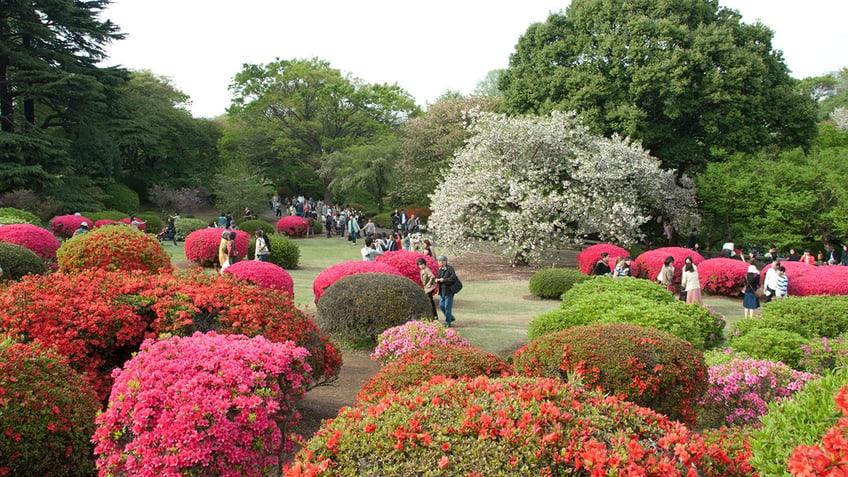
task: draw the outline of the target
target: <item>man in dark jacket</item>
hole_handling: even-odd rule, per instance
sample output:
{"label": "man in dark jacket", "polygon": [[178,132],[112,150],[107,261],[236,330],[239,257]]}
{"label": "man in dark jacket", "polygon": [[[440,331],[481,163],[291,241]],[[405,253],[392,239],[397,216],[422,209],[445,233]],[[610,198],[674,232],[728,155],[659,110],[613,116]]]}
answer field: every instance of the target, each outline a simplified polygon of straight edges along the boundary
{"label": "man in dark jacket", "polygon": [[446,326],[450,328],[452,323],[455,319],[452,313],[452,308],[458,280],[454,268],[447,264],[447,258],[444,254],[437,257],[439,268],[436,275],[436,282],[439,287],[439,307],[445,315]]}
{"label": "man in dark jacket", "polygon": [[603,252],[599,261],[595,265],[593,269],[593,275],[600,276],[608,275],[611,273],[611,269],[609,265],[609,253]]}

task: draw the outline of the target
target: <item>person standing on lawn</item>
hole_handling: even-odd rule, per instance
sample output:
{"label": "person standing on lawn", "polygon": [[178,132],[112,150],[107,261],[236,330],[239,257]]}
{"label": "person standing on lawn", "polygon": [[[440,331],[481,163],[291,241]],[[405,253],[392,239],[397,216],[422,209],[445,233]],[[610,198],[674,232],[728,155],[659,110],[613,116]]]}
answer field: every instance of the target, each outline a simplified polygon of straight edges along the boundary
{"label": "person standing on lawn", "polygon": [[420,271],[420,277],[423,289],[430,300],[432,307],[432,317],[437,320],[438,317],[435,304],[433,299],[436,289],[436,277],[429,268],[425,259],[423,258],[418,258],[416,262]]}
{"label": "person standing on lawn", "polygon": [[759,308],[760,304],[756,292],[759,286],[759,281],[760,273],[755,264],[755,258],[752,254],[747,262],[749,265],[745,278],[743,305],[746,318],[751,317],[753,318],[755,310]]}
{"label": "person standing on lawn", "polygon": [[436,275],[436,282],[438,286],[439,294],[439,307],[445,316],[445,322],[447,327],[451,327],[452,323],[455,319],[452,310],[454,300],[454,296],[456,292],[455,287],[458,281],[454,268],[448,264],[448,259],[444,254],[437,257],[439,268]]}

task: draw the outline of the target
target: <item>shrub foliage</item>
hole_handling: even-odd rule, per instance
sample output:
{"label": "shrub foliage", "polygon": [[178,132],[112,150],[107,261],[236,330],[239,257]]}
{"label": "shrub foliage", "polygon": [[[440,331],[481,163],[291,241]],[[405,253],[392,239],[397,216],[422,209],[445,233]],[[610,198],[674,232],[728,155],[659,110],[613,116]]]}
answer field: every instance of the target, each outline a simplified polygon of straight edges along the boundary
{"label": "shrub foliage", "polygon": [[60,272],[74,273],[95,268],[107,270],[116,270],[156,272],[171,267],[170,257],[159,242],[153,237],[131,227],[113,226],[99,228],[65,241],[56,253]]}
{"label": "shrub foliage", "polygon": [[313,291],[315,298],[315,303],[318,303],[325,291],[340,278],[351,275],[363,273],[378,273],[393,274],[399,276],[403,276],[401,272],[394,267],[383,263],[358,260],[356,261],[343,262],[332,266],[322,271],[313,281]]}
{"label": "shrub foliage", "polygon": [[533,274],[529,281],[529,289],[531,293],[540,298],[547,299],[560,299],[562,294],[571,289],[571,287],[588,279],[587,275],[579,271],[565,268],[546,268],[540,270]]}
{"label": "shrub foliage", "polygon": [[175,220],[174,226],[176,231],[177,239],[184,241],[186,237],[194,231],[207,228],[208,224],[204,220],[195,218],[182,218]]}
{"label": "shrub foliage", "polygon": [[2,267],[3,273],[0,281],[18,280],[27,275],[38,275],[46,272],[46,268],[41,258],[28,248],[18,245],[12,243],[0,242],[0,267]]}

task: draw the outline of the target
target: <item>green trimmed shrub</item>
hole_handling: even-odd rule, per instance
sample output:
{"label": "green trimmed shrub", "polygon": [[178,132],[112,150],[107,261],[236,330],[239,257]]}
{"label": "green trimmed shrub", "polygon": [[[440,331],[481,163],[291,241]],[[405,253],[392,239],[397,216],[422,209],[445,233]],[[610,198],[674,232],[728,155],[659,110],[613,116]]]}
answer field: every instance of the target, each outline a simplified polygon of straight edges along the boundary
{"label": "green trimmed shrub", "polygon": [[391,216],[391,212],[386,212],[379,214],[375,215],[371,218],[376,227],[386,229],[391,229],[392,225]]}
{"label": "green trimmed shrub", "polygon": [[120,211],[129,214],[136,214],[139,210],[140,204],[139,195],[134,190],[123,184],[119,183],[112,183],[107,186],[105,191],[108,196],[105,201],[106,208]]}
{"label": "green trimmed shrub", "polygon": [[46,270],[43,260],[32,251],[25,247],[10,243],[4,242],[0,242],[0,267],[2,267],[3,273],[0,281],[17,280],[26,275],[37,275],[44,274]]}
{"label": "green trimmed shrub", "polygon": [[530,376],[539,376],[567,380],[570,373],[578,375],[586,386],[593,388],[598,386],[610,393],[692,425],[697,420],[697,403],[707,387],[707,370],[701,353],[696,348],[673,335],[653,328],[627,324],[610,323],[574,327],[541,337],[515,352],[513,360],[515,371]]}
{"label": "green trimmed shrub", "polygon": [[80,374],[70,367],[67,358],[50,349],[44,349],[37,345],[0,341],[0,430],[0,474],[12,476],[79,476],[96,475],[93,446],[89,441],[95,430],[94,420],[100,405],[95,394]]}
{"label": "green trimmed shrub", "polygon": [[298,268],[300,256],[300,251],[298,246],[295,241],[284,235],[271,233],[266,236],[270,239],[271,253],[268,261],[285,269],[293,269]]}
{"label": "green trimmed shrub", "polygon": [[806,344],[802,346],[802,355],[800,367],[805,371],[817,374],[823,374],[830,371],[848,366],[848,339],[844,336],[839,336],[831,339],[824,337],[811,340]]}
{"label": "green trimmed shrub", "polygon": [[695,304],[689,304],[679,301],[673,301],[672,303],[646,306],[642,305],[624,305],[616,307],[604,313],[598,317],[597,321],[601,323],[626,323],[653,327],[672,334],[692,344],[702,350],[711,349],[723,344],[724,340],[724,328],[726,324],[724,317],[716,313],[710,308]]}
{"label": "green trimmed shrub", "polygon": [[561,308],[567,308],[572,302],[582,300],[588,296],[599,296],[599,294],[607,294],[618,300],[628,297],[635,296],[641,297],[657,303],[670,303],[675,301],[674,297],[663,285],[647,280],[612,279],[608,277],[592,277],[591,279],[574,285],[562,298]]}
{"label": "green trimmed shrub", "polygon": [[273,234],[275,230],[275,225],[263,220],[254,219],[252,220],[247,220],[239,224],[239,229],[243,230],[253,236],[257,229],[262,228],[263,232],[267,234]]}
{"label": "green trimmed shrub", "polygon": [[[119,221],[129,217],[129,214],[120,211],[114,210],[104,210],[106,211],[94,212],[85,212],[83,215],[93,221],[96,222],[100,220],[108,220]],[[93,223],[88,225],[93,226]]]}
{"label": "green trimmed shrub", "polygon": [[319,235],[323,233],[324,232],[323,227],[323,223],[319,220],[314,220],[312,223],[312,233],[315,235]]}
{"label": "green trimmed shrub", "polygon": [[317,323],[322,330],[342,343],[353,348],[373,348],[376,344],[378,335],[388,329],[411,320],[432,316],[432,305],[429,297],[422,288],[409,279],[401,276],[379,273],[360,273],[340,278],[325,291],[317,305]]}
{"label": "green trimmed shrub", "polygon": [[842,295],[819,295],[815,296],[791,296],[781,300],[774,300],[762,308],[760,327],[765,327],[795,332],[810,339],[822,337],[833,338],[844,333],[848,332],[848,296]]}
{"label": "green trimmed shrub", "polygon": [[175,221],[175,227],[177,239],[184,242],[186,236],[197,230],[203,229],[208,227],[208,223],[202,219],[192,218],[180,218]]}
{"label": "green trimmed shrub", "polygon": [[561,299],[562,294],[571,289],[574,284],[583,282],[591,278],[577,270],[562,268],[547,268],[538,271],[529,279],[529,291],[539,298],[548,299]]}
{"label": "green trimmed shrub", "polygon": [[0,210],[0,224],[6,224],[27,223],[39,226],[43,226],[43,221],[36,215],[28,211],[21,209],[10,207],[2,207]]}
{"label": "green trimmed shrub", "polygon": [[730,347],[735,351],[744,353],[753,358],[757,359],[781,362],[794,369],[800,369],[800,364],[803,353],[801,348],[809,341],[798,333],[784,330],[767,328],[756,328],[740,336],[732,336],[730,340]]}
{"label": "green trimmed shrub", "polygon": [[156,212],[143,212],[136,215],[137,218],[145,222],[145,232],[154,236],[164,229],[164,223],[160,217]]}
{"label": "green trimmed shrub", "polygon": [[819,443],[826,431],[835,426],[841,416],[841,412],[833,405],[834,398],[842,386],[848,385],[848,370],[839,370],[818,380],[808,382],[802,389],[794,394],[791,400],[772,402],[768,407],[768,412],[760,418],[761,428],[757,430],[749,441],[752,453],[748,463],[762,476],[790,476],[786,469],[788,459],[795,447],[802,444],[811,445]]}

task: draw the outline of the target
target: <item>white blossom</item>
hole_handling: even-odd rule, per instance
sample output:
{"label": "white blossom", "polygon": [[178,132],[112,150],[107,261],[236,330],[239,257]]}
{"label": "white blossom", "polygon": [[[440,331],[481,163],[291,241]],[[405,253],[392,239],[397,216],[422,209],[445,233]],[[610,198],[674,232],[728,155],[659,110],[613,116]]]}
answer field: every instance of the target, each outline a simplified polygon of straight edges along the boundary
{"label": "white blossom", "polygon": [[842,108],[837,108],[831,112],[830,117],[836,124],[837,128],[841,130],[848,130],[848,109]]}

